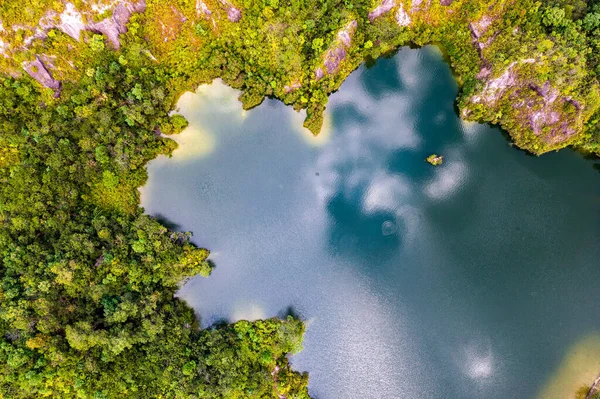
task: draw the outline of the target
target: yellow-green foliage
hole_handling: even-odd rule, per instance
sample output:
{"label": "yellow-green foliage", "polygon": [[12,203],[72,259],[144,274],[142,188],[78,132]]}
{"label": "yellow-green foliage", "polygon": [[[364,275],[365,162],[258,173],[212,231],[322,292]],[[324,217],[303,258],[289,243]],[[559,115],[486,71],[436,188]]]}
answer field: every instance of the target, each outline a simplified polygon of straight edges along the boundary
{"label": "yellow-green foliage", "polygon": [[[532,0],[456,0],[448,7],[436,1],[413,5],[411,0],[401,0],[402,6],[411,17],[409,27],[398,26],[393,18],[397,7],[371,22],[366,15],[377,6],[378,0],[330,0],[324,1],[272,0],[223,2],[219,0],[180,0],[174,1],[148,0],[146,12],[132,16],[128,33],[120,38],[128,46],[139,46],[145,56],[168,69],[170,78],[167,84],[174,94],[220,77],[231,86],[242,90],[241,100],[247,109],[260,104],[265,96],[274,96],[299,109],[307,109],[308,118],[305,124],[316,134],[320,129],[328,95],[339,88],[345,77],[366,59],[374,59],[402,45],[436,43],[441,45],[463,89],[458,102],[466,117],[499,124],[507,129],[519,146],[538,153],[574,144],[593,150],[598,147],[597,118],[592,118],[599,105],[596,71],[596,33],[600,27],[600,17],[595,17],[593,6],[582,1],[558,0],[543,5]],[[52,73],[60,80],[78,80],[90,61],[86,46],[97,47],[103,44],[89,32],[83,32],[82,44],[57,31],[51,31],[49,38],[0,61],[0,68],[14,73],[23,61],[41,53],[55,57]],[[550,81],[562,99],[551,109],[545,107],[544,112],[557,112],[562,115],[561,122],[536,132],[529,117],[544,106],[537,94],[528,88],[531,84],[542,86]],[[336,73],[315,80],[315,71],[322,66],[327,52],[340,44],[336,34],[351,20],[357,21],[358,28]],[[488,80],[502,76],[510,67],[517,77],[513,85],[503,90],[497,101],[478,104],[470,100],[485,90]],[[61,9],[62,3],[42,2],[28,11],[30,23],[51,8]],[[476,48],[470,27],[485,20],[489,21],[478,40],[483,49]],[[229,22],[225,3],[240,8],[243,16],[239,22]],[[82,1],[76,4],[87,20],[101,17],[92,13],[88,3]],[[515,99],[529,101],[532,105],[519,111],[512,110]],[[574,100],[583,107],[576,111],[564,106],[565,99]],[[478,76],[482,68],[489,68],[491,76],[484,78]],[[4,41],[18,43],[18,38],[8,35]],[[557,134],[568,126],[569,135]],[[204,5],[211,12],[207,15],[203,11]]]}

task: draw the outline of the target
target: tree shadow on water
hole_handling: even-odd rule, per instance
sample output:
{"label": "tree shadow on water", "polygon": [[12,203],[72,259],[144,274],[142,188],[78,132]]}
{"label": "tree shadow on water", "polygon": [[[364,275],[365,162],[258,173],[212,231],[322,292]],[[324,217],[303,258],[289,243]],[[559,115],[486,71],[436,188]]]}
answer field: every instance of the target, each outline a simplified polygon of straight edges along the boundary
{"label": "tree shadow on water", "polygon": [[172,231],[180,231],[181,226],[167,218],[164,214],[157,213],[151,216],[161,224],[167,228]]}
{"label": "tree shadow on water", "polygon": [[300,320],[305,320],[305,318],[297,309],[292,306],[288,306],[288,307],[281,311],[277,314],[277,317],[281,319],[285,319],[289,316],[290,316],[295,319]]}

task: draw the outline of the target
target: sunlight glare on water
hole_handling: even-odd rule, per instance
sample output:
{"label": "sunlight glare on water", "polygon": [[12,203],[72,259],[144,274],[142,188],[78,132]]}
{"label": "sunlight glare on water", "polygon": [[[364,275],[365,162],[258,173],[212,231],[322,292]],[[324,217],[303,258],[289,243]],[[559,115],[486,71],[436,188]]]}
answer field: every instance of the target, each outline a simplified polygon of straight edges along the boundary
{"label": "sunlight glare on water", "polygon": [[[535,398],[574,343],[600,330],[598,295],[600,249],[600,176],[589,161],[570,151],[533,158],[509,146],[497,128],[459,121],[454,108],[457,87],[437,48],[429,47],[419,50],[402,49],[394,58],[379,60],[374,67],[357,69],[330,99],[325,136],[314,138],[302,130],[301,115],[273,99],[242,115],[237,92],[217,82],[181,97],[179,109],[191,125],[181,136],[186,140],[170,159],[163,156],[150,163],[148,184],[142,189],[142,201],[146,211],[194,233],[194,243],[210,249],[216,266],[210,278],[195,277],[177,293],[198,312],[203,327],[220,320],[254,319],[296,313],[309,322],[302,353],[291,358],[295,368],[310,372],[310,393],[319,399],[424,398],[476,399]],[[433,152],[444,156],[444,164],[435,168],[424,161]]]}

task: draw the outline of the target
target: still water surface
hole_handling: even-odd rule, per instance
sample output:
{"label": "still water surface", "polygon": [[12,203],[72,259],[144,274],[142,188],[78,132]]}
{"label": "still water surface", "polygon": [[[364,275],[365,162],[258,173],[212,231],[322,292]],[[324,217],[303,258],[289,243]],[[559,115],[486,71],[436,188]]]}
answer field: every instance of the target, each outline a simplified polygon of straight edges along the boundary
{"label": "still water surface", "polygon": [[[276,316],[292,310],[308,321],[304,351],[292,358],[295,369],[310,371],[310,393],[319,399],[422,398],[567,398],[600,370],[600,175],[591,162],[568,150],[535,158],[511,147],[497,128],[461,122],[453,109],[457,87],[437,48],[429,47],[419,50],[402,49],[393,59],[379,60],[374,67],[357,69],[330,100],[325,133],[314,140],[301,126],[302,116],[272,99],[245,113],[236,99],[238,93],[218,82],[183,96],[178,107],[192,124],[177,140],[182,143],[171,159],[162,157],[149,164],[149,182],[142,190],[143,205],[149,214],[165,218],[182,230],[193,231],[195,244],[211,249],[216,268],[210,278],[194,278],[178,294],[198,311],[203,327],[223,318],[231,321]],[[433,152],[444,155],[444,164],[436,169],[423,160]]]}

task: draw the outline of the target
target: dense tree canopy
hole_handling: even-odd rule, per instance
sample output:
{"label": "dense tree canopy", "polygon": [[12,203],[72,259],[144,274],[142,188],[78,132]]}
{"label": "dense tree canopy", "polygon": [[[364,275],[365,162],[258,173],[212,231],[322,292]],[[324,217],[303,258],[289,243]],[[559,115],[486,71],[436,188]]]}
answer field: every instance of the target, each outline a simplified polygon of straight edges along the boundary
{"label": "dense tree canopy", "polygon": [[169,117],[164,72],[134,48],[119,54],[107,49],[89,56],[93,61],[77,83],[65,83],[60,100],[53,99],[32,81],[2,78],[0,96],[2,163],[0,170],[0,302],[0,398],[55,397],[65,398],[180,397],[272,397],[277,393],[299,398],[306,397],[306,376],[291,372],[285,354],[299,350],[304,326],[298,320],[247,322],[200,331],[192,311],[173,296],[181,280],[196,274],[209,275],[208,252],[189,243],[190,234],[170,231],[138,209],[138,187],[146,181],[145,162],[162,153],[170,153],[175,143],[160,136],[159,131],[175,133],[186,124],[180,116]]}

